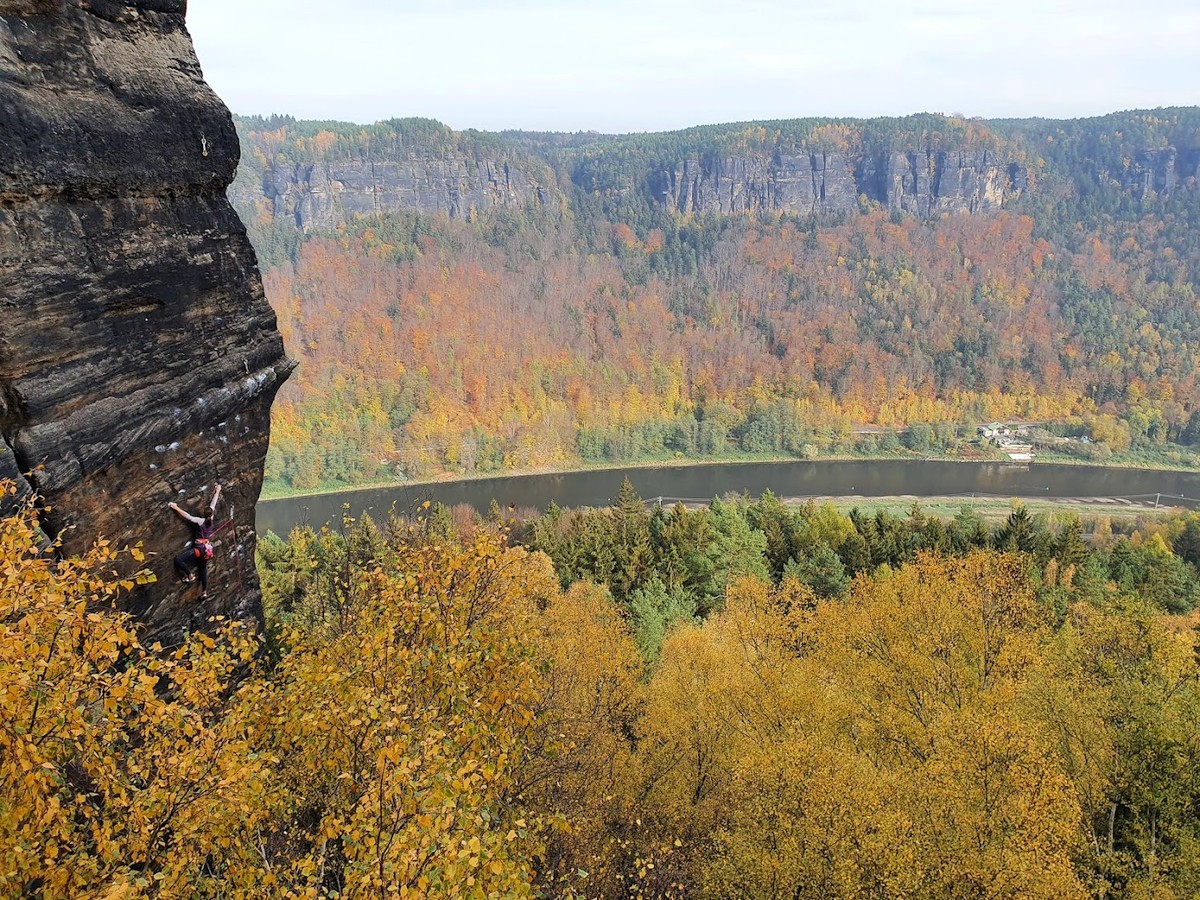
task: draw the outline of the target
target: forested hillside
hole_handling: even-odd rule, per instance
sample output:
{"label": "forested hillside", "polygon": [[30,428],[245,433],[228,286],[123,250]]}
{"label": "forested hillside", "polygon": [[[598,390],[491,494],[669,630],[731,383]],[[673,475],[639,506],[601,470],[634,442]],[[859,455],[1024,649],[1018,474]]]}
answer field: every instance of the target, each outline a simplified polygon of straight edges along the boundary
{"label": "forested hillside", "polygon": [[[1136,446],[1200,441],[1197,386],[1200,264],[1200,109],[1120,113],[1092,120],[984,122],[928,115],[892,120],[803,120],[702,127],[674,133],[623,136],[456,132],[429,120],[396,120],[371,126],[242,118],[243,164],[231,193],[250,229],[289,350],[302,364],[276,405],[269,477],[276,486],[303,489],[380,478],[739,452],[807,455],[879,449],[877,436],[854,436],[855,426],[979,422],[1007,418],[1051,420],[1095,440],[1087,452],[1098,458]],[[955,449],[953,430],[943,429],[942,449]]]}

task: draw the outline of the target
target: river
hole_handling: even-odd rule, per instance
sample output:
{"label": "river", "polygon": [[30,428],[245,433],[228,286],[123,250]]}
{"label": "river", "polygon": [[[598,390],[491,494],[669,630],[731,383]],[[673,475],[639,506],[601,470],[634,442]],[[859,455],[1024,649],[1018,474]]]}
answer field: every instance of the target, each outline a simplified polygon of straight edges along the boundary
{"label": "river", "polygon": [[1194,506],[1200,494],[1200,473],[1048,464],[965,463],[941,461],[864,460],[860,461],[801,461],[676,465],[498,477],[357,490],[264,501],[256,509],[257,530],[285,534],[298,524],[320,525],[340,518],[343,503],[356,518],[367,512],[382,520],[393,506],[401,513],[414,511],[426,500],[451,505],[463,503],[485,512],[493,498],[505,507],[545,509],[552,501],[561,506],[602,506],[615,497],[625,476],[646,500],[702,502],[735,491],[757,496],[769,489],[781,498],[848,496],[876,497],[906,495],[921,497],[965,495],[1034,498],[1079,497],[1150,499],[1162,494],[1161,503]]}

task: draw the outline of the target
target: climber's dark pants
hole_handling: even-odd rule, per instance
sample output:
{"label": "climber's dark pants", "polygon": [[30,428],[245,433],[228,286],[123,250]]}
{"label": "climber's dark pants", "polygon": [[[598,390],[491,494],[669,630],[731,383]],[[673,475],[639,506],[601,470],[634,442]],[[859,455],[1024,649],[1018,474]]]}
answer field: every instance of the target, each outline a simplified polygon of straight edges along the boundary
{"label": "climber's dark pants", "polygon": [[207,560],[199,557],[195,548],[190,546],[174,558],[174,566],[179,576],[186,579],[194,568],[198,574],[201,590],[206,592],[208,583],[207,572]]}

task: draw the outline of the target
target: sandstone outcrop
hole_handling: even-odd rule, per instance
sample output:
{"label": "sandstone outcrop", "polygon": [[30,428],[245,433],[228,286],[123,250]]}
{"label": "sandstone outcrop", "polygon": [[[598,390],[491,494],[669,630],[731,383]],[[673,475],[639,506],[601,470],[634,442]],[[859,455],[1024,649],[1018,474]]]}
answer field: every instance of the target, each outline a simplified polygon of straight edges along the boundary
{"label": "sandstone outcrop", "polygon": [[[0,0],[0,436],[0,478],[19,472],[50,509],[42,523],[73,552],[102,534],[119,545],[143,544],[158,582],[133,592],[127,603],[157,634],[170,635],[215,613],[243,617],[259,612],[260,598],[254,564],[254,505],[260,491],[273,395],[290,370],[244,229],[224,195],[240,157],[230,113],[205,83],[184,24],[185,0]],[[170,563],[190,533],[166,505],[173,500],[198,510],[218,481],[225,487],[208,601],[198,602],[198,587],[179,584]]]}
{"label": "sandstone outcrop", "polygon": [[1024,166],[987,151],[960,151],[888,152],[856,158],[843,152],[765,153],[730,156],[690,156],[675,166],[652,172],[646,183],[652,198],[681,213],[710,212],[731,215],[766,212],[817,215],[858,211],[861,197],[889,208],[924,216],[945,213],[976,213],[999,209],[1006,201],[1017,197],[1028,186]]}
{"label": "sandstone outcrop", "polygon": [[840,153],[779,153],[730,156],[691,156],[672,167],[653,172],[647,181],[652,198],[681,213],[713,212],[734,215],[762,212],[781,212],[808,214],[851,211],[857,208],[859,191],[856,187],[853,163]]}
{"label": "sandstone outcrop", "polygon": [[450,153],[427,157],[415,155],[403,160],[335,160],[285,165],[271,164],[261,177],[262,193],[271,203],[274,217],[292,220],[303,231],[333,228],[351,216],[399,209],[445,214],[451,218],[462,218],[497,207],[522,207],[531,202],[545,203],[545,191],[518,163],[502,157],[480,160]]}
{"label": "sandstone outcrop", "polygon": [[1187,128],[1194,111],[1182,109],[1150,116],[1160,133],[1125,137],[1123,123],[1144,124],[1145,115],[1120,114],[1087,121],[1021,120],[974,123],[947,117],[919,115],[900,120],[855,120],[831,136],[827,127],[792,123],[739,124],[644,135],[456,132],[433,120],[390,120],[370,126],[330,123],[300,123],[285,116],[240,120],[249,153],[230,195],[245,217],[307,232],[332,230],[359,216],[404,211],[464,218],[496,209],[563,208],[600,196],[625,204],[633,198],[682,215],[750,216],[761,214],[838,217],[873,207],[924,218],[993,212],[1044,188],[1068,197],[1071,186],[1122,191],[1139,201],[1197,189],[1200,152]]}
{"label": "sandstone outcrop", "polygon": [[1200,149],[1179,149],[1172,147],[1142,151],[1136,154],[1123,174],[1122,185],[1140,200],[1150,193],[1161,194],[1171,194],[1183,187],[1194,189],[1200,173]]}
{"label": "sandstone outcrop", "polygon": [[1020,196],[1028,186],[1027,173],[1023,165],[986,150],[961,150],[957,151],[892,152],[864,160],[860,172],[860,187],[862,193],[888,207],[925,216],[947,213],[976,213],[997,210],[1008,200]]}
{"label": "sandstone outcrop", "polygon": [[926,218],[997,211],[1045,189],[1051,202],[1099,188],[1101,195],[1120,191],[1140,202],[1196,190],[1200,181],[1200,151],[1195,138],[1199,109],[1122,112],[1087,120],[970,120],[923,113],[899,119],[801,120],[705,126],[658,134],[622,135],[455,131],[434,120],[394,119],[367,126],[344,123],[303,123],[284,115],[239,119],[248,152],[230,196],[247,220],[310,232],[334,229],[360,215],[407,211],[463,218],[495,209],[567,209],[603,196],[625,211],[647,203],[681,215],[747,216],[780,214],[837,218],[871,208]]}

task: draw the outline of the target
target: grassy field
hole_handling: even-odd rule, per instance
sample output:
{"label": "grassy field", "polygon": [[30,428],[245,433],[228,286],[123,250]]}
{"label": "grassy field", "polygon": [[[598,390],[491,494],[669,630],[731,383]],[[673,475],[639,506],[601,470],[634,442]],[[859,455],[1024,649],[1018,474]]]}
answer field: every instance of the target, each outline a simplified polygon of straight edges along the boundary
{"label": "grassy field", "polygon": [[[1076,515],[1085,521],[1099,517],[1108,517],[1113,523],[1126,522],[1132,525],[1136,520],[1170,514],[1170,508],[1163,506],[1156,510],[1153,503],[1132,503],[1103,498],[1076,497],[1037,499],[1011,499],[996,497],[966,497],[960,496],[921,497],[909,496],[879,497],[846,496],[842,497],[814,498],[817,503],[830,502],[843,513],[855,508],[871,514],[881,509],[899,516],[906,516],[916,503],[925,515],[951,519],[966,507],[986,522],[993,523],[1006,519],[1016,504],[1022,504],[1032,514],[1042,514],[1052,519],[1057,516]],[[806,498],[789,501],[797,504],[808,502]]]}

